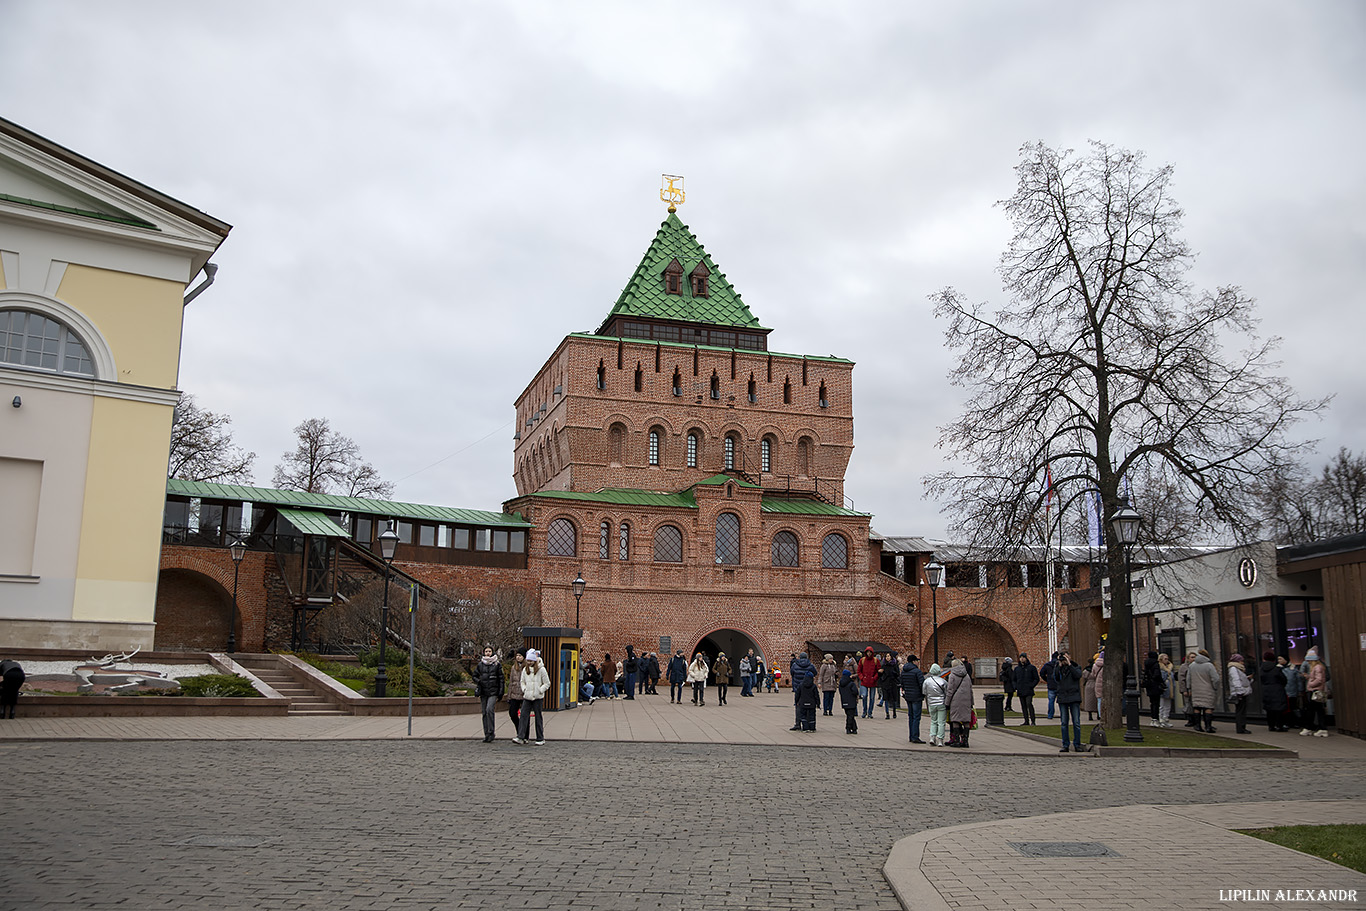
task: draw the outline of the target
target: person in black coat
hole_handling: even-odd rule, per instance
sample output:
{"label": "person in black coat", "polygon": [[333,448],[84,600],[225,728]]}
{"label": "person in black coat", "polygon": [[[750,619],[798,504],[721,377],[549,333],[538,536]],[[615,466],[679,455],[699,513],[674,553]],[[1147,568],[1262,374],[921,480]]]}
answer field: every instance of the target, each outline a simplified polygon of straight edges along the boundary
{"label": "person in black coat", "polygon": [[633,645],[628,644],[625,648],[626,657],[622,662],[623,683],[626,700],[635,700],[639,673],[639,660],[635,653]]}
{"label": "person in black coat", "polygon": [[1157,652],[1149,650],[1143,666],[1143,688],[1150,700],[1150,718],[1153,726],[1158,726],[1160,701],[1165,691],[1165,686]]}
{"label": "person in black coat", "polygon": [[1285,716],[1288,705],[1284,675],[1273,650],[1266,650],[1259,666],[1259,680],[1261,688],[1261,699],[1266,714],[1268,730],[1273,732],[1289,730]]}
{"label": "person in black coat", "polygon": [[801,730],[801,716],[800,709],[797,705],[798,691],[800,683],[808,673],[815,675],[817,669],[809,659],[808,654],[804,651],[794,657],[790,665],[791,676],[790,681],[794,694],[794,701],[795,715],[794,724],[791,730]]}
{"label": "person in black coat", "polygon": [[19,691],[25,681],[26,676],[20,663],[9,658],[0,663],[0,718],[14,719]]}
{"label": "person in black coat", "polygon": [[648,655],[647,664],[647,671],[646,671],[648,683],[646,693],[650,695],[657,695],[657,684],[661,675],[661,670],[657,654],[653,652]]}
{"label": "person in black coat", "polygon": [[908,708],[909,730],[909,742],[915,744],[925,743],[920,737],[920,724],[924,697],[923,686],[925,678],[923,672],[917,666],[918,657],[911,653],[900,671],[899,686]]}
{"label": "person in black coat", "polygon": [[1022,725],[1032,725],[1036,723],[1033,701],[1035,690],[1040,681],[1038,669],[1033,666],[1027,653],[1021,653],[1013,671],[1014,689],[1019,699],[1019,707],[1022,717]]}
{"label": "person in black coat", "polygon": [[886,717],[892,719],[896,719],[901,698],[900,691],[900,666],[894,653],[887,653],[884,657],[882,666],[879,670],[879,686]]}
{"label": "person in black coat", "polygon": [[816,728],[815,713],[820,700],[820,693],[815,681],[815,676],[814,672],[808,672],[798,687],[797,701],[800,718],[800,726],[803,731],[814,732]]}
{"label": "person in black coat", "polygon": [[1003,662],[1002,670],[998,676],[998,679],[1002,684],[1005,696],[1004,711],[1010,711],[1012,707],[1012,701],[1015,690],[1014,681],[1014,666],[1010,658],[1006,657]]}
{"label": "person in black coat", "polygon": [[1070,660],[1070,654],[1063,652],[1055,660],[1052,677],[1061,720],[1062,752],[1069,752],[1068,735],[1069,717],[1072,723],[1074,747],[1077,752],[1082,752],[1081,735],[1080,710],[1082,699],[1081,685],[1082,669]]}
{"label": "person in black coat", "polygon": [[858,734],[856,715],[860,707],[860,695],[857,681],[847,667],[843,669],[838,687],[841,705],[846,714],[846,734]]}
{"label": "person in black coat", "polygon": [[496,704],[504,693],[504,678],[501,664],[495,656],[492,647],[485,647],[483,656],[475,666],[474,675],[476,694],[481,702],[484,732],[484,743],[489,743],[494,741]]}
{"label": "person in black coat", "polygon": [[671,688],[671,704],[681,704],[681,699],[683,688],[687,681],[688,671],[688,663],[681,649],[679,649],[669,663],[667,667],[667,675]]}

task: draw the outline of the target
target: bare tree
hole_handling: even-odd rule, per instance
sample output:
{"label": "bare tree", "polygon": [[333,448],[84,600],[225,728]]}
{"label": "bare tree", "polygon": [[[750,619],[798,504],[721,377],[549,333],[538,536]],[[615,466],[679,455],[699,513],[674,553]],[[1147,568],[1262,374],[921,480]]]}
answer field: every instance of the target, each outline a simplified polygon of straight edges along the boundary
{"label": "bare tree", "polygon": [[1264,505],[1266,533],[1278,541],[1291,544],[1302,544],[1333,537],[1366,532],[1366,454],[1354,455],[1344,447],[1323,467],[1318,477],[1305,477],[1299,466],[1265,479],[1259,492]]}
{"label": "bare tree", "polygon": [[[1164,521],[1143,526],[1142,544],[1182,543],[1213,535],[1241,536],[1256,528],[1257,503],[1248,492],[1257,478],[1283,470],[1306,444],[1292,442],[1286,432],[1297,421],[1322,409],[1327,401],[1302,401],[1275,371],[1277,339],[1258,339],[1252,300],[1235,286],[1196,292],[1185,279],[1193,254],[1178,234],[1183,213],[1169,193],[1172,168],[1147,169],[1141,155],[1094,142],[1086,155],[1030,144],[1022,148],[1016,194],[1001,203],[1016,232],[998,267],[1009,302],[993,313],[950,288],[933,295],[937,316],[947,320],[946,343],[960,354],[950,379],[970,392],[960,418],[941,429],[940,444],[969,467],[929,478],[926,489],[943,503],[955,529],[980,549],[1006,561],[1017,551],[1032,518],[1043,510],[1050,470],[1062,515],[1092,491],[1099,491],[1105,529],[1128,493],[1140,514]],[[1130,596],[1121,548],[1110,546],[1105,559],[1114,592],[1104,685],[1105,723],[1118,725],[1123,661],[1129,657]],[[1235,354],[1224,350],[1223,339],[1237,338],[1247,347]]]}
{"label": "bare tree", "polygon": [[186,394],[174,409],[167,476],[184,480],[240,484],[251,484],[251,471],[256,455],[237,446],[232,438],[231,417],[200,408],[192,395]]}
{"label": "bare tree", "polygon": [[332,430],[327,419],[310,418],[293,428],[298,442],[293,451],[285,453],[274,470],[273,481],[275,487],[305,492],[388,498],[393,494],[393,484],[382,480],[373,466],[362,459],[355,441]]}

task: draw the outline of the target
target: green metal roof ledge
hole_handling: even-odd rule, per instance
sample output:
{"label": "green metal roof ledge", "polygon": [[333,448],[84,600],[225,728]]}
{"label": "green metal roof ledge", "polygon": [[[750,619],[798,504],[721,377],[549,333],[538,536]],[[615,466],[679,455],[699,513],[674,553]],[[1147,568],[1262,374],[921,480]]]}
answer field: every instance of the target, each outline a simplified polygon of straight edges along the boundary
{"label": "green metal roof ledge", "polygon": [[307,493],[250,486],[189,481],[172,478],[167,481],[167,495],[196,497],[232,501],[242,501],[308,510],[322,510],[372,514],[396,518],[449,522],[458,524],[515,528],[529,528],[533,526],[517,513],[511,514],[325,494]]}
{"label": "green metal roof ledge", "polygon": [[[637,268],[603,323],[604,327],[616,316],[636,316],[759,330],[764,329],[697,239],[674,213],[669,213]],[[665,291],[662,275],[675,257],[683,268],[682,294],[670,294]],[[705,262],[709,272],[707,297],[693,297],[688,277],[699,262]]]}
{"label": "green metal roof ledge", "polygon": [[323,513],[281,507],[278,511],[281,516],[285,518],[301,532],[307,534],[328,537],[340,537],[347,538],[351,536]]}
{"label": "green metal roof ledge", "polygon": [[[529,495],[535,497],[630,506],[696,509],[696,502],[691,488],[675,493],[668,493],[631,489],[606,489],[590,492],[558,491],[542,491]],[[781,497],[765,497],[761,504],[761,512],[779,514],[863,517],[871,515],[817,500]],[[731,480],[739,486],[753,488],[757,486],[738,478],[718,475],[694,485],[718,485]]]}

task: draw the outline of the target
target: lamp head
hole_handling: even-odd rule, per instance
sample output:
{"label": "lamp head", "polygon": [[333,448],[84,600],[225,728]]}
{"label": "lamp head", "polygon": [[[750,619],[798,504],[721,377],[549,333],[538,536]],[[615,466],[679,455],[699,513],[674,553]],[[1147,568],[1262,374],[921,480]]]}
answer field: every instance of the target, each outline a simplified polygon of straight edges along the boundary
{"label": "lamp head", "polygon": [[389,522],[385,531],[379,535],[379,541],[382,557],[387,562],[392,562],[399,542],[399,538],[393,527],[393,523]]}
{"label": "lamp head", "polygon": [[245,542],[238,538],[234,538],[229,547],[232,559],[236,563],[240,563],[244,557],[247,548]]}
{"label": "lamp head", "polygon": [[571,584],[572,591],[576,599],[581,598],[584,592],[587,583],[582,577],[581,570],[576,578]]}
{"label": "lamp head", "polygon": [[944,566],[936,562],[931,562],[924,567],[924,571],[926,580],[931,587],[938,588],[943,577]]}
{"label": "lamp head", "polygon": [[1116,541],[1126,547],[1131,546],[1137,541],[1141,519],[1140,515],[1126,501],[1121,503],[1120,509],[1111,517],[1111,525]]}

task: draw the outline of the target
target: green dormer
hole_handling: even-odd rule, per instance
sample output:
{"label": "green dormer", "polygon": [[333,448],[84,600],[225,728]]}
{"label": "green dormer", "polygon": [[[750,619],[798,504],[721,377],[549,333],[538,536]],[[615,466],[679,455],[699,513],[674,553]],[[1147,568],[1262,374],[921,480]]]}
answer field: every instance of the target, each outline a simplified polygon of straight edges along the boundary
{"label": "green dormer", "polygon": [[598,331],[599,335],[758,350],[767,350],[766,338],[768,331],[758,321],[688,227],[670,211],[628,283]]}

